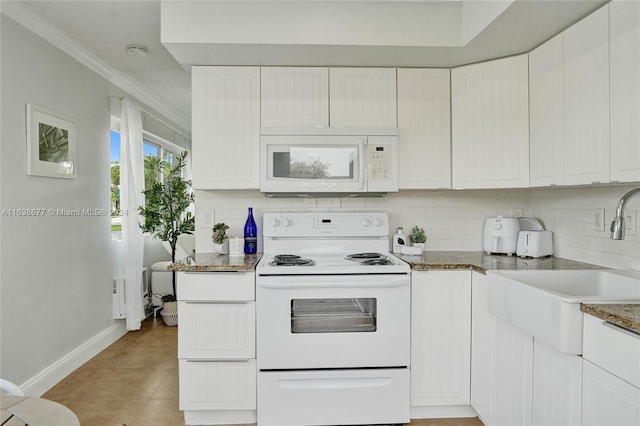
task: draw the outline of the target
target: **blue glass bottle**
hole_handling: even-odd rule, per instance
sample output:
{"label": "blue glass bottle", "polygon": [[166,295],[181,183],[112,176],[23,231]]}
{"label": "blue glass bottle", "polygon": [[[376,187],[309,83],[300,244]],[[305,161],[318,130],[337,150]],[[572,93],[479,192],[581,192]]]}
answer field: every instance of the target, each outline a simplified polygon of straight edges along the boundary
{"label": "blue glass bottle", "polygon": [[244,231],[244,254],[253,254],[257,253],[257,227],[253,215],[253,211],[252,207],[248,207],[248,217],[245,224]]}

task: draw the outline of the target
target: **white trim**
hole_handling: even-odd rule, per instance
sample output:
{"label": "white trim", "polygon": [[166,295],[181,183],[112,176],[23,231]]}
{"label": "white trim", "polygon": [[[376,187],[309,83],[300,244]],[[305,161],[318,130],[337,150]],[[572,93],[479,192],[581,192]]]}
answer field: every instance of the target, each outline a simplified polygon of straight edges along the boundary
{"label": "white trim", "polygon": [[478,415],[471,405],[452,405],[448,406],[412,406],[411,408],[410,415],[411,419],[445,418],[464,418],[477,417]]}
{"label": "white trim", "polygon": [[39,397],[69,374],[127,333],[124,321],[117,321],[113,325],[94,336],[26,381],[19,386],[25,394],[30,396]]}
{"label": "white trim", "polygon": [[21,2],[17,1],[2,1],[1,13],[19,23],[29,30],[60,49],[85,66],[156,111],[182,127],[183,133],[188,134],[191,124],[190,118],[155,94],[138,81],[114,69],[97,56],[81,46],[62,31],[42,18]]}

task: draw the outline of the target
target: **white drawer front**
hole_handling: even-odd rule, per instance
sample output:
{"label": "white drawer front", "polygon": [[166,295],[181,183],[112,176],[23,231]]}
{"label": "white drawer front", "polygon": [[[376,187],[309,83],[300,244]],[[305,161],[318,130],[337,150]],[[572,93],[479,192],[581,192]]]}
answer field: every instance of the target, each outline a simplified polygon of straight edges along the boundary
{"label": "white drawer front", "polygon": [[179,410],[256,410],[256,365],[255,360],[235,361],[193,361],[181,359],[179,365],[180,384],[179,389]]}
{"label": "white drawer front", "polygon": [[255,358],[255,302],[237,303],[221,303],[180,301],[178,304],[180,323],[178,330],[178,357],[193,359],[230,359]]}
{"label": "white drawer front", "polygon": [[177,277],[177,286],[178,300],[187,300],[244,301],[255,300],[255,273],[251,272],[178,272]]}
{"label": "white drawer front", "polygon": [[640,387],[640,335],[623,329],[590,315],[584,315],[584,326],[583,357],[588,360],[637,387]]}

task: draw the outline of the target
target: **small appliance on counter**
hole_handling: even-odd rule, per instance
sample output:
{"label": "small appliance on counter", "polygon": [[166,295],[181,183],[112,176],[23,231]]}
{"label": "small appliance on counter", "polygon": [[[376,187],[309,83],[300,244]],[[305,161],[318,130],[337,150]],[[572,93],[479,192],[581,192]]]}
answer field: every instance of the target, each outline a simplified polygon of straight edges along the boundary
{"label": "small appliance on counter", "polygon": [[511,255],[516,253],[518,234],[520,231],[520,223],[518,218],[498,216],[496,217],[489,217],[485,219],[483,231],[483,250],[488,254],[506,254]]}
{"label": "small appliance on counter", "polygon": [[538,258],[552,255],[553,251],[552,232],[547,230],[531,230],[529,231],[520,231],[518,237],[516,254],[520,257],[525,257]]}

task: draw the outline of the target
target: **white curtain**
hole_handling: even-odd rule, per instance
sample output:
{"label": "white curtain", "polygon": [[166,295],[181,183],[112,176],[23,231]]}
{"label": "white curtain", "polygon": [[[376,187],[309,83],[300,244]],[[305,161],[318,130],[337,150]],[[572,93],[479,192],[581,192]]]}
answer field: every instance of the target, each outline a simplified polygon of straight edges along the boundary
{"label": "white curtain", "polygon": [[122,103],[121,122],[121,208],[128,213],[122,217],[122,226],[123,248],[121,252],[123,257],[122,262],[125,277],[126,325],[127,330],[140,330],[142,318],[142,279],[144,236],[139,226],[140,220],[138,213],[138,207],[144,204],[144,169],[143,146],[143,133],[140,107],[125,98]]}

